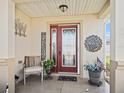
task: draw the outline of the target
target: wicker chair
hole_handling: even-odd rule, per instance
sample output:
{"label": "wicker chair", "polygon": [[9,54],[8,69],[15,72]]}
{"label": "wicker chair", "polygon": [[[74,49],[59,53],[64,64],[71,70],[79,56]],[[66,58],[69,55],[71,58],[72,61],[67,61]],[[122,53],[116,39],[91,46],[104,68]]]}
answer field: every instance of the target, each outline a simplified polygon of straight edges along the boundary
{"label": "wicker chair", "polygon": [[41,59],[40,56],[25,56],[24,61],[25,59],[24,64],[24,86],[26,83],[26,75],[35,74],[40,74],[42,83],[43,81],[43,63],[41,63]]}

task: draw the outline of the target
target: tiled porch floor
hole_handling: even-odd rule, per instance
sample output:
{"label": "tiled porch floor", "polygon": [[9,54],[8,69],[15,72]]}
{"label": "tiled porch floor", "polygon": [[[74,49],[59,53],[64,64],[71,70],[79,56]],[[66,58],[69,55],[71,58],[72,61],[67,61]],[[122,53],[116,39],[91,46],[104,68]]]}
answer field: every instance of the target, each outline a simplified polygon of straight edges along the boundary
{"label": "tiled porch floor", "polygon": [[22,82],[17,85],[16,86],[16,93],[84,93],[87,93],[85,92],[85,91],[88,87],[89,91],[90,92],[86,92],[88,93],[109,93],[109,85],[106,83],[105,83],[101,86],[100,87],[94,86],[88,84],[87,80],[85,80],[78,78],[78,81],[77,82],[69,81],[60,81],[56,80],[59,78],[57,77],[53,77],[53,79],[51,80],[44,80],[43,84],[42,82],[41,84],[39,76],[31,76],[27,78],[27,83],[24,87],[23,83],[24,82]]}

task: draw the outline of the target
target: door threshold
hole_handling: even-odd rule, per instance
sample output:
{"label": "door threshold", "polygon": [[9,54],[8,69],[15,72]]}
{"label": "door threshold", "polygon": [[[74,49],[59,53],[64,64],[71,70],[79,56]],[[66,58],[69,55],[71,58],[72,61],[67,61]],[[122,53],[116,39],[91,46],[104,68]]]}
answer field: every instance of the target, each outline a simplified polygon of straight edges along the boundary
{"label": "door threshold", "polygon": [[68,74],[75,75],[79,75],[77,73],[71,72],[57,72],[60,74]]}
{"label": "door threshold", "polygon": [[56,73],[52,73],[53,76],[62,76],[60,75],[69,76],[73,76],[80,77],[80,74],[67,72],[60,72]]}

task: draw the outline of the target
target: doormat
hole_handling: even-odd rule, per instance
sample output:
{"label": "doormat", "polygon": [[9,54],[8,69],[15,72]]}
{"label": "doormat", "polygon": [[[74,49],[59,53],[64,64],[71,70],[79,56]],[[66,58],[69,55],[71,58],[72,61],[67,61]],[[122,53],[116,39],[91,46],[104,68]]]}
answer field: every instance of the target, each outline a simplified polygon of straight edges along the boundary
{"label": "doormat", "polygon": [[63,81],[77,81],[77,77],[73,76],[59,76],[58,80]]}

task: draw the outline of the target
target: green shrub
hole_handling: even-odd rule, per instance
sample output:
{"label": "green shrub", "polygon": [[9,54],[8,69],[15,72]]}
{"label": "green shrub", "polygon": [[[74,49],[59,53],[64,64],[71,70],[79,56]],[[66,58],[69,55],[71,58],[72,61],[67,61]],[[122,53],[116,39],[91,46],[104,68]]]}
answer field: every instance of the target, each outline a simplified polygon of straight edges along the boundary
{"label": "green shrub", "polygon": [[44,68],[46,72],[50,70],[54,67],[54,61],[49,59],[48,59],[43,62]]}

